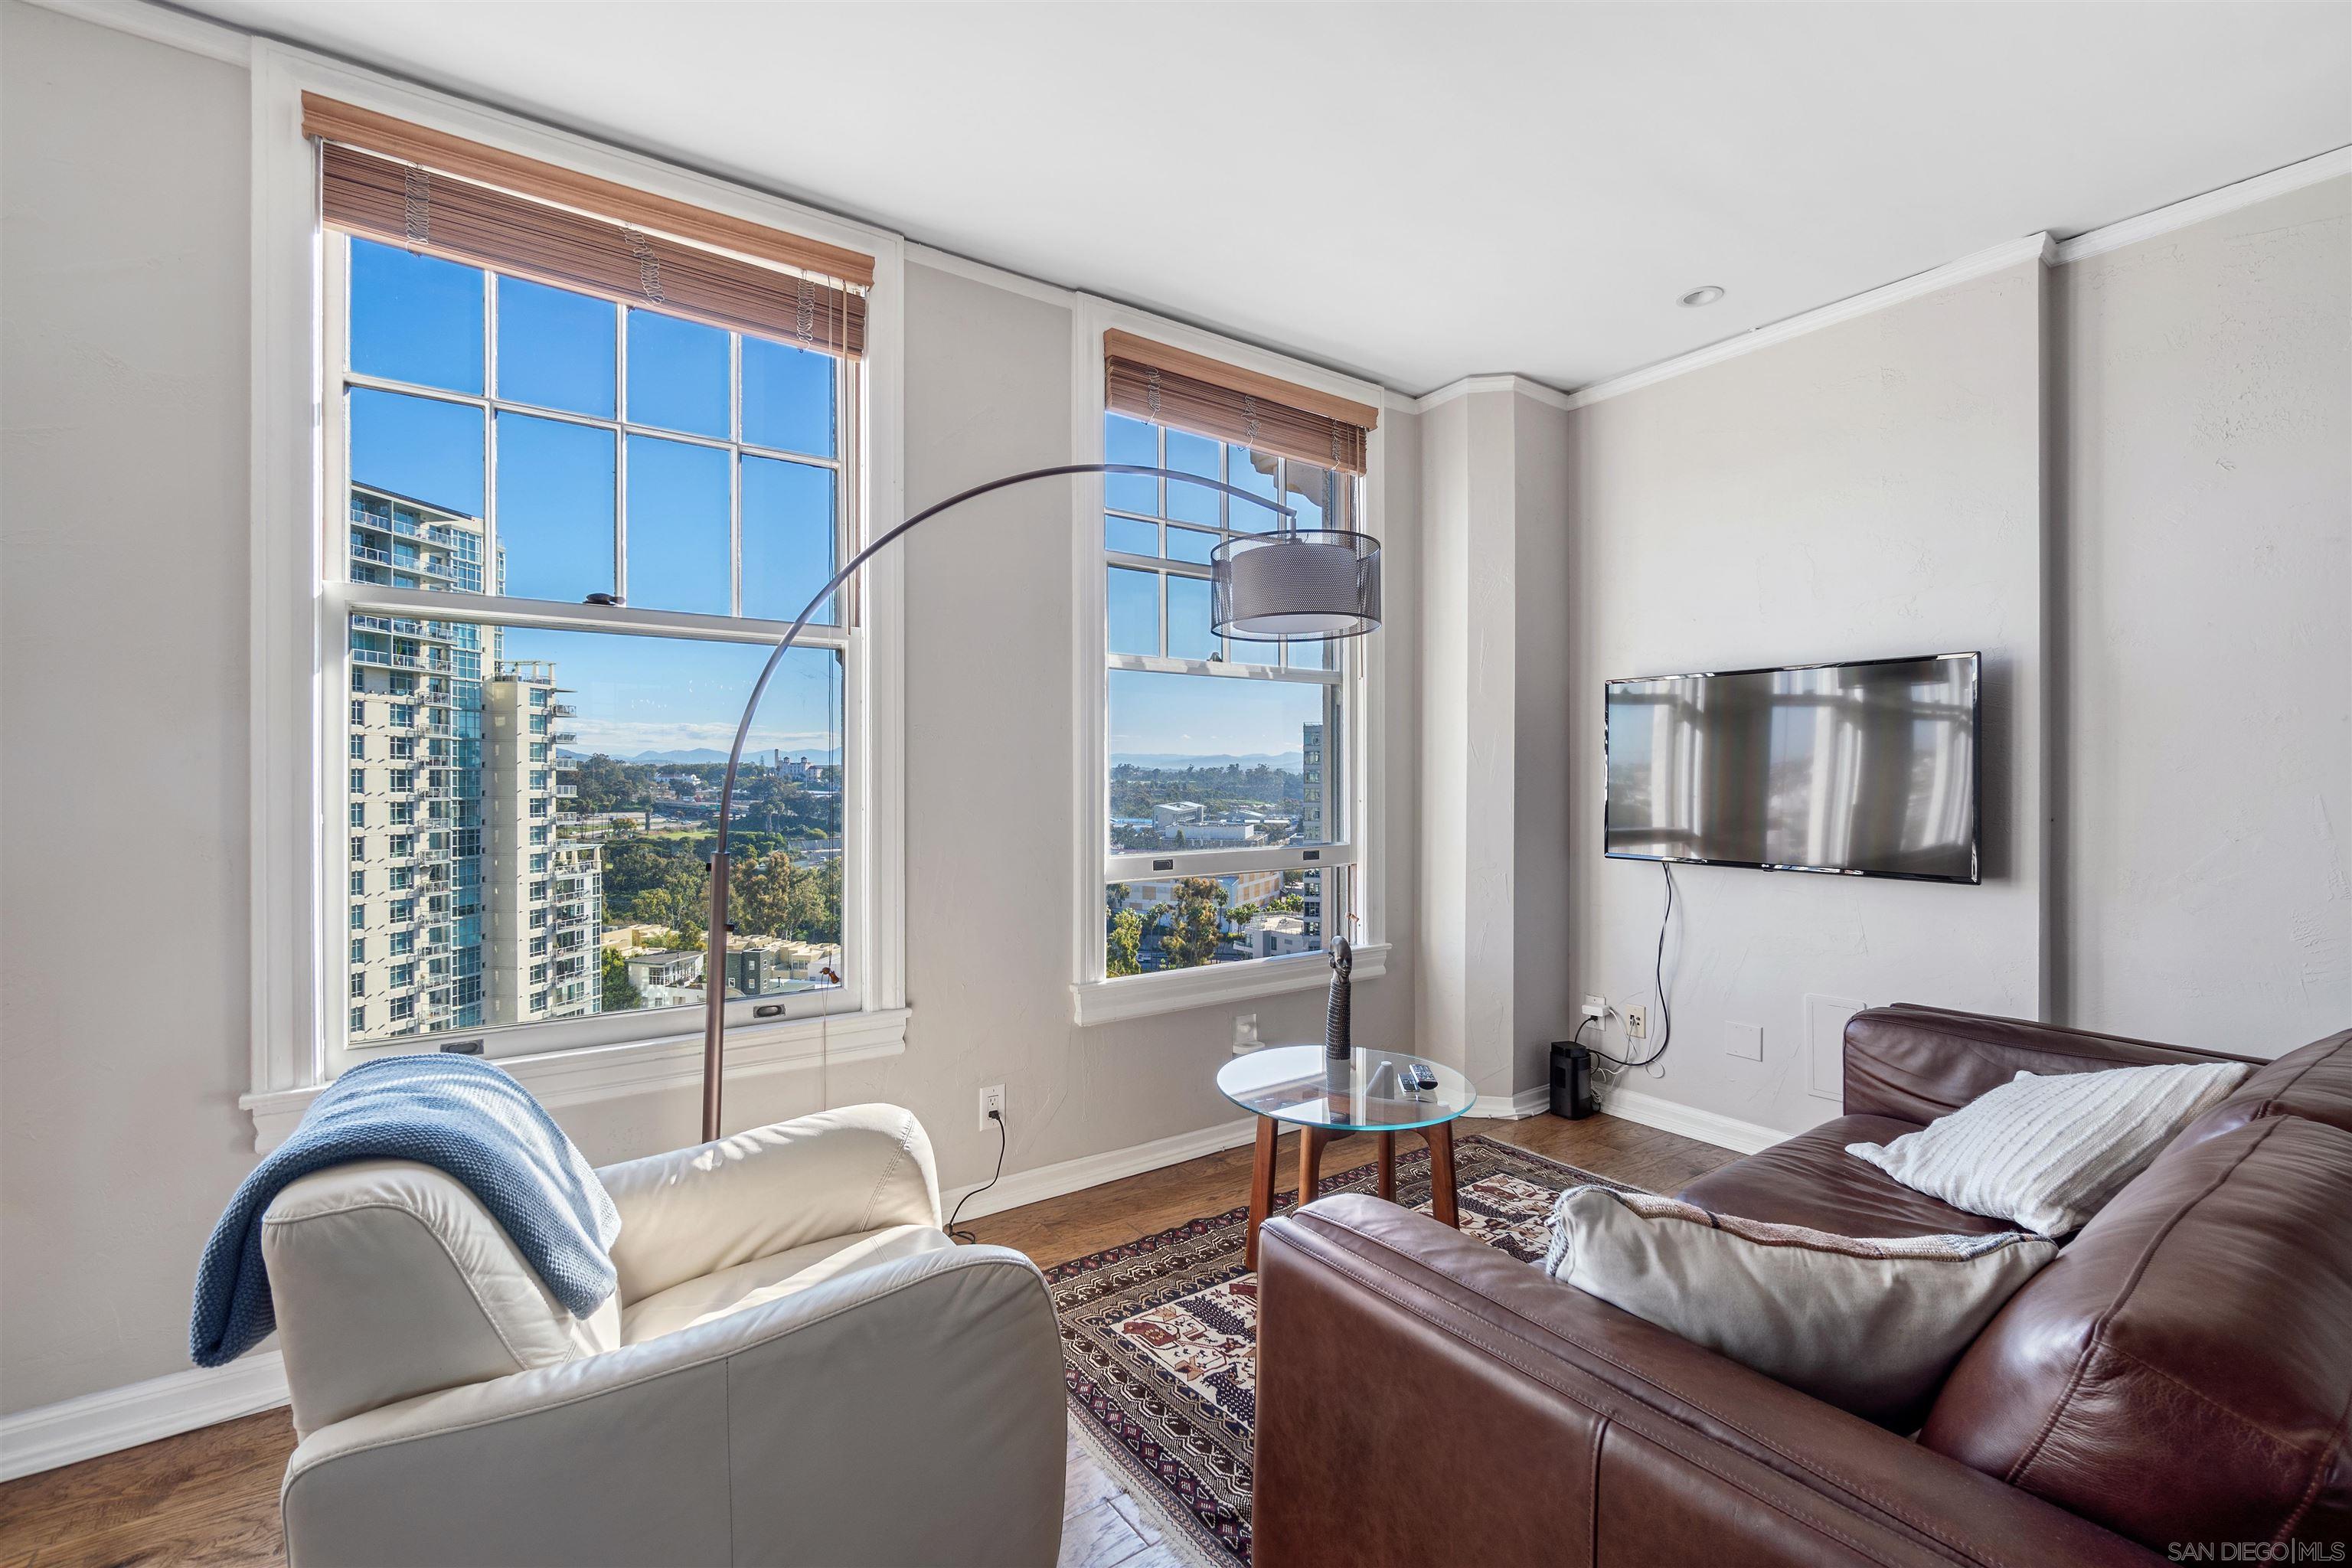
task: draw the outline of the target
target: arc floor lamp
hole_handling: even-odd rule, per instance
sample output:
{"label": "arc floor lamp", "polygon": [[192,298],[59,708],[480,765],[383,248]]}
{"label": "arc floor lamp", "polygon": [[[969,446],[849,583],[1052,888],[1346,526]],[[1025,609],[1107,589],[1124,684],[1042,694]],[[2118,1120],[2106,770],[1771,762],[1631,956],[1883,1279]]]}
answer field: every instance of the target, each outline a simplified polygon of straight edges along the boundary
{"label": "arc floor lamp", "polygon": [[732,796],[750,729],[771,678],[818,608],[876,553],[920,524],[971,500],[1006,488],[1052,478],[1086,474],[1142,475],[1218,489],[1278,514],[1285,521],[1273,532],[1228,538],[1212,552],[1212,625],[1220,637],[1276,643],[1362,635],[1378,627],[1381,612],[1379,541],[1367,534],[1345,530],[1297,529],[1296,510],[1227,483],[1164,468],[1113,463],[1057,465],[1011,474],[969,488],[904,520],[857,552],[818,590],[772,652],[750,694],[730,748],[719,799],[716,845],[710,866],[710,903],[706,955],[702,1137],[707,1142],[720,1136],[729,924],[729,852]]}

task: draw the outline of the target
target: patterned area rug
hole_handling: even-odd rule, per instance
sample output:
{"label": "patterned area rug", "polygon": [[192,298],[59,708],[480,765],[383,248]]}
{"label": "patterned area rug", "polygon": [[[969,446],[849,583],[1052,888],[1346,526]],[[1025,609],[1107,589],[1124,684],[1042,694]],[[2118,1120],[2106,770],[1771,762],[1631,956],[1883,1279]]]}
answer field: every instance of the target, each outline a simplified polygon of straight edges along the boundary
{"label": "patterned area rug", "polygon": [[[1225,1565],[1249,1563],[1257,1277],[1244,1268],[1247,1208],[1238,1207],[1062,1265],[1047,1273],[1056,1305],[1074,1420],[1187,1537],[1195,1558]],[[1590,1183],[1623,1184],[1478,1135],[1455,1142],[1458,1205],[1463,1233],[1532,1264],[1543,1258],[1555,1195],[1567,1187]],[[1427,1213],[1430,1184],[1427,1150],[1417,1145],[1397,1155],[1397,1201]],[[1373,1190],[1376,1171],[1370,1164],[1320,1180],[1318,1194]],[[1294,1194],[1278,1194],[1276,1212],[1286,1212]]]}

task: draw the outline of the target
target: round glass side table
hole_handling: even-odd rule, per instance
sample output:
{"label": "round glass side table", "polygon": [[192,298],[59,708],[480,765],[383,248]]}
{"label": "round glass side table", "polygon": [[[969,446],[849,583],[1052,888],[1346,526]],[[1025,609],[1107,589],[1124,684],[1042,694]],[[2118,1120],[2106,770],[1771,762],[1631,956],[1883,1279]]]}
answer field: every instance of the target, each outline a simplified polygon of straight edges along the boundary
{"label": "round glass side table", "polygon": [[[1355,1047],[1347,1061],[1330,1061],[1320,1045],[1265,1047],[1231,1059],[1217,1073],[1217,1087],[1230,1100],[1258,1116],[1244,1265],[1255,1268],[1260,1228],[1273,1206],[1276,1142],[1282,1122],[1300,1128],[1299,1204],[1313,1201],[1323,1147],[1335,1138],[1367,1131],[1378,1136],[1378,1194],[1393,1200],[1395,1133],[1419,1131],[1432,1153],[1432,1211],[1440,1221],[1458,1226],[1451,1123],[1474,1105],[1477,1092],[1462,1073],[1408,1053]],[[1436,1083],[1426,1090],[1415,1087],[1416,1068],[1425,1068]]]}

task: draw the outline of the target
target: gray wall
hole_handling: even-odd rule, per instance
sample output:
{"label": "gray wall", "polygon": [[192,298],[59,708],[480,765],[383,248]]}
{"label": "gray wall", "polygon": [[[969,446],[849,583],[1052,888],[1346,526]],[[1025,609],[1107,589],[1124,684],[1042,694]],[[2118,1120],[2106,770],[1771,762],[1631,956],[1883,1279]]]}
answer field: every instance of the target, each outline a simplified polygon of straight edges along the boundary
{"label": "gray wall", "polygon": [[[1578,989],[1648,997],[1662,893],[1656,867],[1601,858],[1601,682],[1615,676],[1979,647],[1987,652],[1987,882],[1974,889],[1682,868],[1667,957],[1675,1041],[1665,1061],[1623,1086],[1679,1105],[1790,1131],[1836,1113],[1836,1099],[1809,1092],[1806,994],[1975,1008],[2270,1056],[2352,1022],[2352,180],[2336,179],[2048,272],[2030,263],[1577,410],[1570,416],[1575,597],[1573,829],[1568,851],[1531,839],[1517,858],[1519,878],[1568,879]],[[1763,1026],[1762,1062],[1726,1055],[1733,1022]]]}
{"label": "gray wall", "polygon": [[[1808,993],[1879,1003],[1906,999],[2024,1016],[2037,1012],[2042,964],[2040,848],[2042,266],[2032,261],[1571,412],[1569,416],[1575,563],[1570,854],[1521,860],[1522,879],[1566,876],[1572,893],[1577,989],[1654,1003],[1652,982],[1664,894],[1659,865],[1600,857],[1603,801],[1602,683],[1612,678],[1970,649],[1985,654],[1987,837],[1995,848],[1979,888],[1689,867],[1675,869],[1678,903],[1667,952],[1673,1032],[1669,1053],[1622,1087],[1740,1121],[1795,1131],[1837,1112],[1835,1101],[1810,1094],[1802,1041]],[[1631,1041],[1612,1021],[1603,1048],[1632,1058],[1656,1048],[1664,1022],[1654,1007],[1649,1038]],[[1730,1022],[1763,1026],[1761,1062],[1726,1054]]]}
{"label": "gray wall", "polygon": [[[0,815],[0,1411],[14,1412],[184,1369],[193,1265],[210,1225],[255,1158],[237,1096],[248,1088],[247,616],[247,79],[242,70],[18,3],[0,0],[5,68],[5,815]],[[979,1086],[1007,1086],[1013,1173],[1236,1121],[1212,1083],[1239,1011],[1255,1012],[1267,1038],[1319,1037],[1319,991],[1081,1029],[1070,1024],[1073,595],[1067,498],[1034,490],[984,501],[908,541],[908,1031],[904,1056],[730,1087],[730,1122],[878,1099],[914,1108],[934,1138],[946,1186],[985,1179],[997,1145],[977,1124]],[[1073,312],[1031,297],[911,263],[907,269],[905,494],[916,505],[1011,468],[1070,460]],[[1356,993],[1368,1034],[1408,1031],[1414,945],[1417,420],[1409,411],[1384,419],[1393,478],[1383,498],[1391,616],[1381,648],[1392,674],[1379,734],[1389,757],[1390,973]],[[559,1114],[593,1159],[608,1162],[695,1140],[696,1095],[682,1089],[568,1108]]]}
{"label": "gray wall", "polygon": [[243,70],[10,2],[0,7],[0,1405],[12,1411],[184,1366],[189,1285],[205,1231],[252,1162],[250,1124],[234,1102],[248,1086],[247,612],[247,88]]}
{"label": "gray wall", "polygon": [[2067,808],[2060,860],[2061,1008],[2099,1028],[2268,1055],[2352,1022],[2352,179],[2336,179],[2058,270],[2058,379],[2064,391],[2060,561],[2067,682],[2062,723]]}
{"label": "gray wall", "polygon": [[1520,876],[1522,866],[1562,864],[1567,853],[1567,805],[1570,552],[1566,416],[1557,405],[1518,387],[1465,391],[1423,413],[1422,476],[1424,749],[1418,763],[1423,792],[1420,1048],[1463,1068],[1484,1095],[1507,1100],[1542,1082],[1545,1054],[1570,996],[1568,890],[1559,875]]}

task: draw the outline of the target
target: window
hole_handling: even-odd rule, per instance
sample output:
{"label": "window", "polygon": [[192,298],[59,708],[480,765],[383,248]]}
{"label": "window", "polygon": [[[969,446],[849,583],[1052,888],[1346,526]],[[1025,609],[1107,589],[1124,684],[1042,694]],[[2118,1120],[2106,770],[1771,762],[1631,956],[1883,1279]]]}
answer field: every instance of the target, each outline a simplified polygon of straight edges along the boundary
{"label": "window", "polygon": [[349,754],[352,760],[364,760],[366,754],[364,733],[355,732],[351,735],[349,742]]}
{"label": "window", "polygon": [[362,897],[365,891],[365,869],[354,869],[350,873],[349,892],[352,897]]}
{"label": "window", "polygon": [[356,971],[350,976],[350,995],[355,999],[363,997],[366,993],[366,976],[364,973]]}
{"label": "window", "polygon": [[351,794],[357,795],[364,792],[364,770],[354,768],[349,771],[349,789]]}
{"label": "window", "polygon": [[[555,1079],[614,1093],[690,1083],[696,1068],[669,1047],[695,997],[638,994],[599,963],[604,920],[695,931],[711,805],[637,788],[638,758],[701,751],[727,730],[782,624],[898,496],[902,250],[897,237],[488,111],[418,98],[403,85],[289,51],[256,86],[255,205],[257,308],[278,342],[318,344],[314,361],[278,354],[256,366],[253,706],[257,835],[283,847],[252,900],[256,1134],[275,1142],[318,1089],[383,1041],[426,1050],[459,1027],[530,1083]],[[745,784],[761,819],[739,819],[738,864],[775,860],[778,888],[754,890],[798,923],[740,939],[774,952],[826,948],[841,984],[767,985],[786,965],[744,967],[765,995],[730,998],[751,1060],[814,1063],[821,1012],[878,1053],[903,1048],[901,805],[893,709],[902,679],[898,567],[889,560],[815,620],[754,718]],[[352,828],[350,867],[409,866],[421,918],[403,942],[426,981],[409,1019],[319,1004],[347,989],[349,951],[316,911],[343,900],[315,829],[350,784],[317,761],[343,752],[356,731],[370,761],[415,762],[414,818],[387,835],[382,810]],[[530,985],[511,879],[545,856],[569,955]],[[501,667],[561,660],[551,682],[523,681],[514,731],[494,730]],[[378,909],[361,961],[383,964],[393,931]],[[782,777],[779,752],[820,764],[824,775]],[[615,1046],[556,1068],[549,1053]],[[583,605],[590,591],[625,595],[625,608]],[[471,440],[440,437],[453,417],[478,432]],[[432,126],[394,120],[413,99]],[[583,454],[611,448],[610,475]]]}
{"label": "window", "polygon": [[364,962],[365,954],[365,938],[354,937],[350,941],[350,961],[355,964]]}
{"label": "window", "polygon": [[355,931],[363,928],[365,924],[365,907],[363,903],[352,903],[349,910],[349,926]]}
{"label": "window", "polygon": [[366,1026],[366,1010],[364,1006],[357,1006],[350,1009],[348,1026],[354,1035],[363,1032]]}
{"label": "window", "polygon": [[416,999],[412,995],[392,997],[388,1009],[389,1017],[395,1024],[410,1021],[415,1017]]}
{"label": "window", "polygon": [[[1341,933],[1362,945],[1360,794],[1343,772],[1368,676],[1360,638],[1268,642],[1219,637],[1212,623],[1212,560],[1221,543],[1293,530],[1360,530],[1375,408],[1114,331],[1105,332],[1104,458],[1213,480],[1210,485],[1152,475],[1105,475],[1093,536],[1101,591],[1102,865],[1087,893],[1100,936],[1092,972],[1107,982],[1315,953]],[[1080,986],[1079,1020],[1089,1021],[1088,986]]]}
{"label": "window", "polygon": [[415,984],[415,969],[413,962],[392,965],[388,971],[389,984],[395,988],[405,987]]}
{"label": "window", "polygon": [[[607,924],[656,924],[681,946],[699,944],[707,906],[709,803],[638,812],[662,766],[643,754],[695,751],[731,724],[771,643],[836,566],[849,529],[858,384],[855,358],[686,311],[654,308],[499,268],[407,251],[371,219],[360,155],[331,144],[327,154],[331,330],[327,342],[341,415],[329,444],[348,609],[341,637],[362,691],[404,700],[353,705],[352,756],[380,727],[386,754],[407,759],[423,739],[434,768],[389,776],[393,826],[433,825],[411,877],[434,890],[420,931],[394,931],[391,957],[422,951],[457,980],[446,1002],[391,1014],[384,1035],[546,1024],[700,1000],[665,992],[657,1004],[587,967],[551,983],[526,961],[540,931],[593,954]],[[791,958],[744,966],[761,995],[821,990],[814,970],[841,967],[842,781],[784,777],[781,752],[843,753],[845,631],[830,604],[770,686],[740,790],[759,815],[738,826],[738,921],[744,940]],[[737,642],[659,636],[667,615],[730,617],[742,626]],[[538,601],[577,605],[598,593],[624,598],[628,629],[593,630],[594,609],[547,617]],[[531,876],[556,879],[556,902],[514,873],[524,846]],[[415,903],[394,904],[394,922],[415,921]],[[492,1039],[490,1054],[544,1047]],[[416,846],[400,835],[386,854],[405,858]]]}

